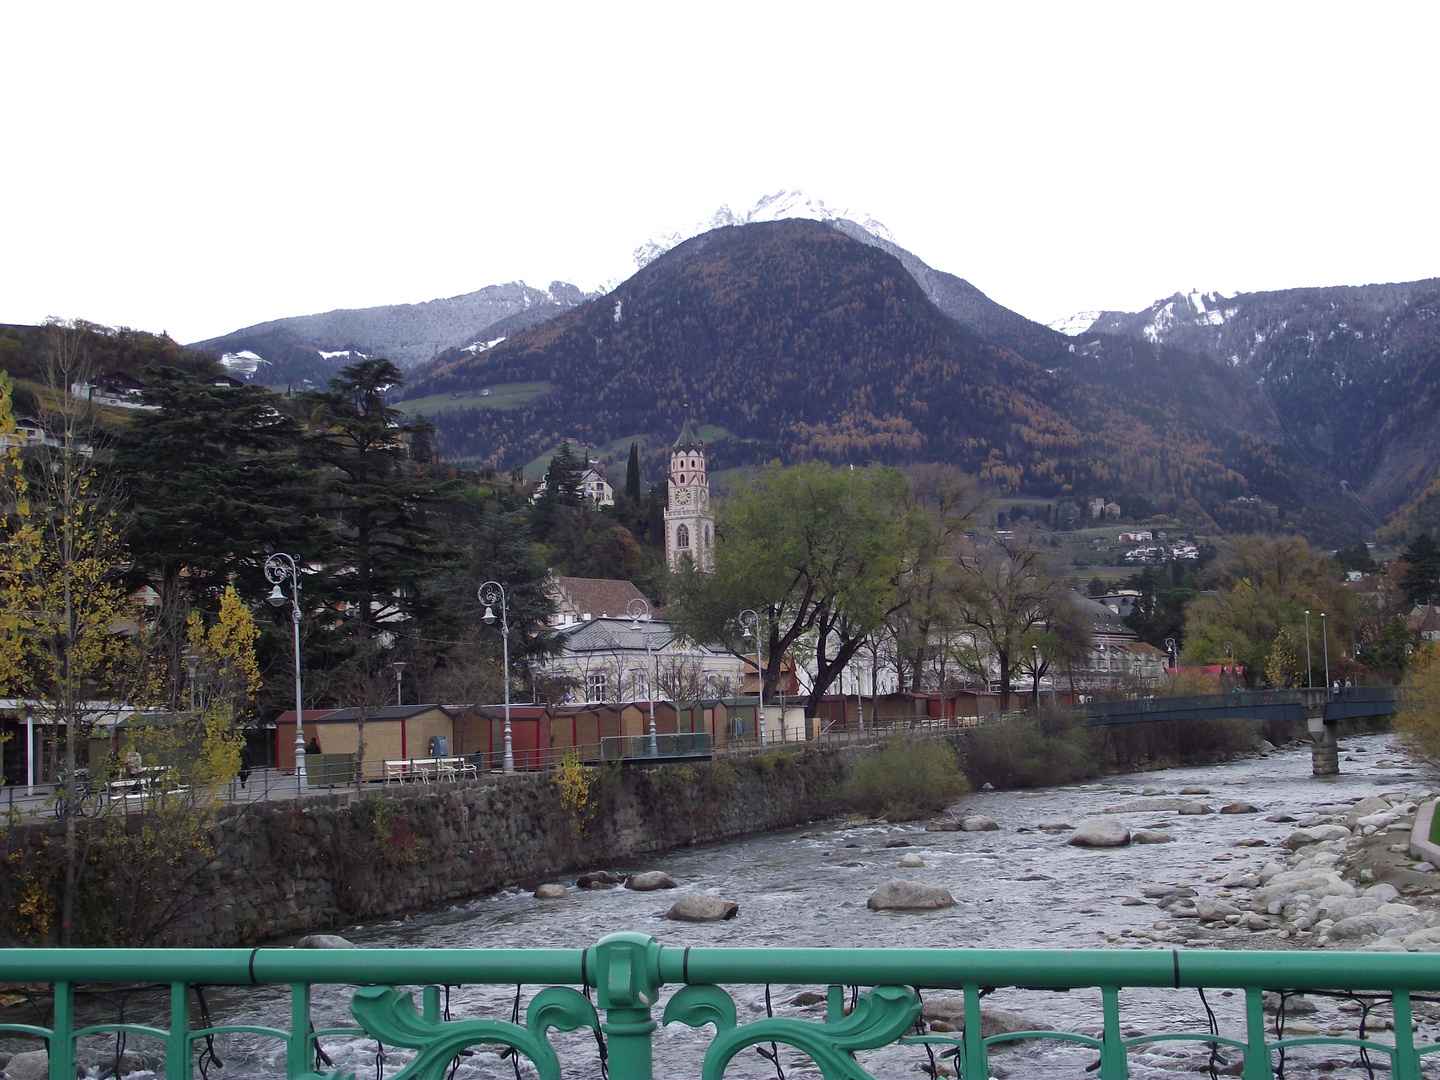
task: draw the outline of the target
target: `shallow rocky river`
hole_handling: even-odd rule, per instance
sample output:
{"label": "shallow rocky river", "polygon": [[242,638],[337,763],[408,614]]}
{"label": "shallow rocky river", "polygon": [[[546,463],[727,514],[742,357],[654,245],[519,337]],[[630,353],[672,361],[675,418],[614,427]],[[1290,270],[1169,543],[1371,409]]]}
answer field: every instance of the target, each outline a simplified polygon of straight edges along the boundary
{"label": "shallow rocky river", "polygon": [[[1426,869],[1390,849],[1407,841],[1415,803],[1437,786],[1426,769],[1411,766],[1386,735],[1342,740],[1342,776],[1313,779],[1308,749],[1297,747],[1223,764],[1159,771],[1059,789],[971,793],[951,808],[953,817],[984,815],[998,826],[988,831],[927,831],[925,822],[902,825],[831,823],[673,853],[615,871],[665,870],[688,892],[706,893],[739,903],[737,918],[709,924],[676,923],[663,918],[677,893],[569,889],[564,899],[539,900],[519,889],[405,920],[340,929],[361,947],[581,947],[617,930],[640,930],[672,945],[1055,948],[1438,948],[1440,911],[1429,906]],[[1036,1026],[1100,1034],[1099,992],[999,991],[985,1001]],[[1120,999],[1125,1032],[1205,1029],[1206,1009],[1195,991],[1125,991]],[[1085,1076],[1096,1055],[1082,1048],[1036,1040],[993,1053],[993,1076]],[[1189,1043],[1159,1043],[1130,1053],[1132,1076],[1147,1078],[1210,1070],[1209,1049]],[[927,912],[871,911],[866,900],[878,886],[899,877],[945,887],[957,903]],[[1318,998],[1287,1006],[1286,1033],[1354,1034],[1359,1020],[1352,1003]],[[655,1035],[656,1076],[695,1076],[711,1033],[675,1026]],[[1368,1076],[1355,1050],[1331,1047],[1292,1051],[1286,1063],[1287,1076]],[[1072,826],[1097,815],[1115,819],[1133,832],[1162,833],[1174,839],[1115,848],[1071,847]],[[289,1010],[281,993],[212,993],[212,1008],[226,1018],[280,1023]],[[509,1018],[516,988],[463,987],[450,993],[451,1015]],[[230,1044],[221,1046],[225,1078],[283,1074],[277,1049]],[[928,1059],[922,1047],[893,1047],[859,1056],[877,1076],[922,1076]],[[337,1066],[376,1076],[374,1041],[335,1037],[323,1043]],[[594,1038],[556,1034],[566,1075],[599,1076]],[[456,1079],[515,1076],[512,1063],[484,1050],[461,1060]],[[1214,990],[1207,999],[1223,1031],[1241,1038],[1240,995]],[[798,993],[824,987],[773,985],[775,1013],[820,1020],[825,1007],[790,1004]],[[348,1023],[348,995],[316,990],[316,1027]],[[1359,866],[1362,847],[1398,866],[1403,895]],[[726,1076],[775,1077],[775,1066],[746,1050],[731,1064]],[[734,987],[741,1022],[765,1015],[764,988]],[[785,1076],[819,1076],[818,1070],[796,1051],[780,1048]],[[1440,1014],[1417,1006],[1422,1042],[1440,1040]],[[948,995],[935,992],[925,1015],[945,1030]],[[1214,1067],[1238,1072],[1238,1055],[1227,1050]],[[408,1056],[391,1050],[384,1071],[393,1076]],[[1371,1012],[1368,1030],[1384,1027],[1388,1010]],[[924,866],[900,868],[906,855],[919,856]],[[1255,812],[1218,812],[1243,801]],[[1389,1069],[1384,1057],[1371,1056],[1377,1074]]]}

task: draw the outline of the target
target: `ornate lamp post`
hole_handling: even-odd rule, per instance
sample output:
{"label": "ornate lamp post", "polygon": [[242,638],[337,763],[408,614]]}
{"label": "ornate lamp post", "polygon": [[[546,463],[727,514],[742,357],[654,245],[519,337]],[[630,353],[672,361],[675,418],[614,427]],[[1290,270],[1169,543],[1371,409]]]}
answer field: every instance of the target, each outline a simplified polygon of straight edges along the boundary
{"label": "ornate lamp post", "polygon": [[647,661],[648,706],[649,714],[647,755],[658,756],[658,741],[655,711],[655,683],[658,679],[658,664],[652,660],[650,635],[648,629],[641,626],[640,619],[642,615],[649,621],[651,611],[647,600],[641,597],[635,597],[627,605],[626,614],[631,620],[631,629],[643,631]]}
{"label": "ornate lamp post", "polygon": [[[757,743],[763,747],[765,739],[765,718],[763,698],[764,680],[762,645],[760,634],[760,617],[754,609],[744,609],[739,616],[739,622],[743,630],[743,637],[748,638],[752,637],[752,625],[756,644],[757,670],[757,693],[758,701],[757,724]],[[748,615],[750,626],[746,626]]]}
{"label": "ornate lamp post", "polygon": [[500,619],[502,632],[503,677],[505,699],[503,757],[503,772],[514,773],[514,762],[511,719],[508,655],[508,639],[509,635],[507,598],[504,586],[492,580],[482,584],[477,591],[477,599],[486,607],[482,619],[489,626],[497,620],[492,607],[498,602],[501,607]]}
{"label": "ornate lamp post", "polygon": [[403,671],[406,665],[405,661],[394,661],[391,665],[397,673],[397,706],[403,705]]}
{"label": "ornate lamp post", "polygon": [[283,606],[287,599],[280,584],[288,580],[292,585],[290,597],[294,637],[294,673],[296,726],[295,745],[297,795],[302,795],[308,790],[305,759],[305,744],[303,731],[301,657],[300,636],[301,612],[299,597],[301,589],[296,562],[290,554],[278,552],[268,557],[264,565],[265,577],[273,586],[268,598],[269,603],[277,608]]}
{"label": "ornate lamp post", "polygon": [[1327,613],[1321,611],[1320,615],[1322,626],[1322,640],[1324,652],[1325,674],[1325,686],[1328,694],[1331,686],[1330,671],[1330,667],[1328,655],[1328,632]]}
{"label": "ornate lamp post", "polygon": [[1032,705],[1035,715],[1039,716],[1039,699],[1038,695],[1039,673],[1038,645],[1032,644]]}

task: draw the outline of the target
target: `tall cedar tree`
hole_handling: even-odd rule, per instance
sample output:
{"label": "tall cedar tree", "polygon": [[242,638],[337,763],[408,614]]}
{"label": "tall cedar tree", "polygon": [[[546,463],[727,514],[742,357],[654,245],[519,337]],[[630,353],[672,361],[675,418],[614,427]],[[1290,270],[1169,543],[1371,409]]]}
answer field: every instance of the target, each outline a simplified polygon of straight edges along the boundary
{"label": "tall cedar tree", "polygon": [[399,617],[423,617],[432,607],[422,587],[454,557],[425,518],[425,507],[451,496],[451,486],[407,473],[402,413],[384,404],[384,393],[404,381],[400,370],[387,359],[369,358],[343,368],[329,383],[329,392],[303,394],[300,401],[310,410],[312,434],[302,445],[302,458],[324,469],[325,512],[331,527],[327,535],[328,599],[345,603],[360,638],[373,637],[378,625]]}
{"label": "tall cedar tree", "polygon": [[302,433],[299,423],[275,409],[276,396],[262,386],[229,387],[167,367],[148,368],[145,401],[158,411],[139,411],[119,436],[115,460],[130,495],[128,539],[138,569],[160,581],[162,595],[180,589],[188,602],[214,609],[225,586],[233,582],[243,598],[256,602],[268,589],[261,567],[267,554],[284,549],[304,558],[317,553],[314,527],[305,520],[318,510],[316,474],[295,460]]}
{"label": "tall cedar tree", "polygon": [[625,494],[633,505],[639,506],[641,498],[641,478],[639,460],[638,444],[632,441],[627,462]]}

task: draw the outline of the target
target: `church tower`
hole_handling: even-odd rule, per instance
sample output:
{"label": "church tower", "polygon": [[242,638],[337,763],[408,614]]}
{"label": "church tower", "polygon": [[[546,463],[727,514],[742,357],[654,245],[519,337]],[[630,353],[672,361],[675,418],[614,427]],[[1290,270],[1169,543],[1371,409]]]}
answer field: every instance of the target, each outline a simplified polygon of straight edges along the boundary
{"label": "church tower", "polygon": [[688,558],[699,570],[710,571],[714,565],[714,524],[709,505],[709,490],[703,446],[695,432],[688,402],[682,428],[672,448],[669,476],[668,504],[665,514],[667,564],[672,570],[678,567],[682,558]]}

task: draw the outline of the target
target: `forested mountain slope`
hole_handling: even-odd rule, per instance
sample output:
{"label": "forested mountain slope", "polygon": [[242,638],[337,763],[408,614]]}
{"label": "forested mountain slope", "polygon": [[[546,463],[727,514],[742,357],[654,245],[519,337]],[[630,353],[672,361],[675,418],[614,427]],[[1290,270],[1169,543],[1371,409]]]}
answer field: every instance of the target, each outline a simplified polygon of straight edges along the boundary
{"label": "forested mountain slope", "polygon": [[[1440,298],[1440,278],[1406,283],[1299,289],[1222,296],[1214,293],[1176,294],[1136,313],[1106,312],[1093,319],[1084,337],[1100,332],[1166,344],[1227,361],[1248,377],[1292,448],[1333,488],[1350,487],[1367,510],[1355,509],[1371,526],[1396,512],[1419,528],[1415,504],[1427,487],[1440,490]],[[1440,518],[1430,511],[1425,528],[1440,525]]]}
{"label": "forested mountain slope", "polygon": [[[644,431],[663,438],[679,426],[682,403],[691,401],[701,422],[725,428],[733,437],[711,445],[715,466],[816,457],[840,463],[947,461],[973,472],[1002,491],[1049,495],[1142,489],[1211,508],[1256,489],[1298,512],[1297,462],[1273,441],[1274,429],[1242,375],[1225,363],[1172,350],[1079,347],[1073,355],[1062,338],[1051,363],[1038,362],[975,334],[941,312],[896,257],[816,222],[791,220],[715,230],[680,245],[651,263],[602,300],[587,303],[476,356],[452,350],[414,372],[407,398],[468,393],[512,383],[548,384],[549,391],[515,409],[453,408],[436,416],[444,453],[501,468],[513,467],[553,447],[562,434],[598,444]],[[1048,352],[1044,327],[1034,339]]]}

